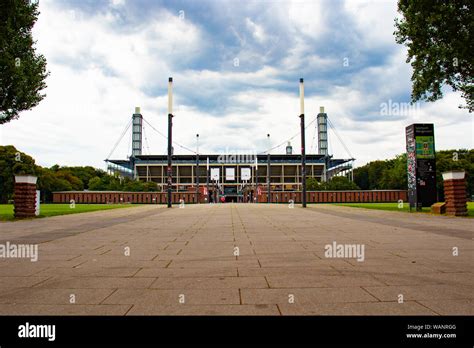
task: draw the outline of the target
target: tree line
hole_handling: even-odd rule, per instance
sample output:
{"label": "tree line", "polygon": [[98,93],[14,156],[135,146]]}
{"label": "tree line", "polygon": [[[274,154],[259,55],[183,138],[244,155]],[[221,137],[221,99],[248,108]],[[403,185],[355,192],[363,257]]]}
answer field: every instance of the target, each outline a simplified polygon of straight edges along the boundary
{"label": "tree line", "polygon": [[37,186],[41,193],[42,200],[48,202],[52,201],[52,192],[59,191],[77,191],[88,190],[95,191],[99,190],[110,191],[130,191],[134,192],[147,191],[158,191],[157,183],[136,181],[128,177],[122,178],[117,174],[111,175],[103,170],[95,168],[91,166],[79,166],[71,167],[55,165],[49,168],[42,167],[36,164],[34,159],[30,156],[18,150],[13,146],[8,146],[0,146],[0,203],[6,203],[13,199],[14,179],[14,174],[31,174],[38,177]]}
{"label": "tree line", "polygon": [[[37,185],[43,200],[48,202],[52,200],[52,192],[59,191],[80,191],[84,190],[97,191],[129,191],[133,192],[154,191],[160,191],[156,183],[137,181],[127,177],[123,178],[117,174],[111,175],[103,170],[88,166],[79,166],[71,167],[55,165],[49,168],[39,166],[31,156],[19,151],[13,146],[0,146],[0,203],[5,203],[13,198],[14,174],[32,174],[38,177]],[[401,154],[392,159],[372,161],[363,166],[354,169],[354,181],[350,181],[347,177],[337,176],[326,182],[321,182],[313,178],[307,178],[307,190],[352,190],[407,189],[406,154]],[[436,152],[437,186],[438,198],[439,202],[444,200],[442,172],[461,169],[466,171],[467,190],[470,198],[474,193],[474,150],[445,150]]]}
{"label": "tree line", "polygon": [[[406,154],[401,154],[392,159],[372,161],[363,166],[354,169],[354,183],[364,190],[389,189],[398,189],[407,190],[407,167]],[[444,191],[442,173],[451,170],[464,170],[466,173],[467,191],[470,198],[474,193],[474,150],[458,149],[460,150],[444,150],[436,152],[436,170],[438,201],[444,201]]]}

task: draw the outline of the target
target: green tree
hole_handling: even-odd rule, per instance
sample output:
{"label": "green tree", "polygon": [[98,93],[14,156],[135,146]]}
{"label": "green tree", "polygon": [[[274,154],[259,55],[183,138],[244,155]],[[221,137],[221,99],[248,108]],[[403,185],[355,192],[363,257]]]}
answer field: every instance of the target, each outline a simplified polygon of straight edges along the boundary
{"label": "green tree", "polygon": [[368,168],[369,188],[367,189],[373,190],[382,188],[381,179],[383,175],[383,172],[387,165],[384,161],[373,161],[369,167]]}
{"label": "green tree", "polygon": [[474,16],[473,11],[474,3],[470,0],[435,1],[431,0],[398,0],[398,11],[402,14],[402,18],[395,20],[396,31],[395,32],[396,42],[408,46],[408,56],[406,62],[411,64],[413,68],[412,80],[413,84],[412,93],[412,103],[420,100],[435,101],[443,97],[441,87],[445,84],[450,86],[456,91],[460,91],[467,104],[462,108],[467,108],[471,113],[474,109],[474,51],[471,46],[474,41]]}
{"label": "green tree", "polygon": [[20,112],[34,107],[46,96],[40,92],[46,87],[45,79],[48,75],[46,68],[46,60],[44,56],[36,53],[32,33],[32,29],[39,15],[37,2],[25,0],[0,0],[0,117],[0,124],[6,123],[19,117]]}
{"label": "green tree", "polygon": [[386,167],[387,168],[383,169],[382,175],[379,181],[381,189],[398,189],[407,190],[407,165],[406,154],[402,154],[397,156],[393,159],[386,161]]}
{"label": "green tree", "polygon": [[57,172],[56,173],[56,177],[60,179],[63,179],[69,182],[72,188],[72,190],[78,191],[82,191],[84,189],[84,185],[81,179],[80,179],[68,170],[61,170]]}
{"label": "green tree", "polygon": [[143,183],[143,191],[150,192],[154,192],[158,191],[158,187],[156,183],[149,181],[151,182],[147,182]]}
{"label": "green tree", "polygon": [[[113,191],[120,191],[124,190],[124,185],[121,180],[118,174],[112,176],[109,175],[102,178],[102,182],[103,181],[105,185],[104,186],[106,190]],[[124,178],[127,179],[129,178]]]}
{"label": "green tree", "polygon": [[343,176],[336,176],[332,178],[327,182],[320,182],[315,178],[311,177],[306,180],[306,186],[308,191],[324,191],[347,190],[359,190],[360,188],[354,182],[350,181],[347,177]]}
{"label": "green tree", "polygon": [[13,197],[14,177],[17,174],[31,174],[36,175],[38,167],[36,166],[33,158],[24,153],[17,150],[14,146],[9,145],[7,146],[0,146],[0,202],[5,203]]}
{"label": "green tree", "polygon": [[104,185],[100,177],[96,176],[96,177],[91,178],[88,183],[88,189],[92,191],[99,191],[104,189]]}
{"label": "green tree", "polygon": [[444,201],[444,185],[442,174],[444,172],[452,170],[464,170],[466,173],[467,192],[469,196],[474,195],[474,150],[460,149],[456,150],[447,150],[436,152],[437,180],[437,189],[439,201]]}
{"label": "green tree", "polygon": [[360,189],[354,182],[350,181],[347,177],[343,176],[336,176],[332,178],[328,182],[327,186],[327,190],[333,191],[342,190],[358,190]]}
{"label": "green tree", "polygon": [[88,184],[91,178],[97,177],[101,178],[108,174],[104,171],[90,166],[87,166],[83,167],[61,167],[61,170],[65,170],[69,172],[78,178],[83,182],[84,189],[88,189]]}
{"label": "green tree", "polygon": [[315,191],[320,190],[320,184],[317,179],[313,177],[308,177],[306,181],[306,187],[308,191]]}
{"label": "green tree", "polygon": [[369,166],[367,165],[363,165],[365,166],[359,167],[354,169],[354,182],[363,190],[368,190],[370,186],[369,179],[369,175],[368,170]]}

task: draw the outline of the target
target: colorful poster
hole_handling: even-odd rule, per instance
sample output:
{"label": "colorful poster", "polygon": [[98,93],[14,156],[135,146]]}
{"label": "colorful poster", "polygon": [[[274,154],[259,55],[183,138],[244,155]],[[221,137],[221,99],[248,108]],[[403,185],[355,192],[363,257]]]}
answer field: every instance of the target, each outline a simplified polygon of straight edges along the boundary
{"label": "colorful poster", "polygon": [[418,159],[431,159],[435,157],[434,146],[434,137],[432,136],[417,136],[415,137],[416,141],[416,155]]}
{"label": "colorful poster", "polygon": [[407,127],[406,132],[407,156],[407,173],[408,177],[407,177],[409,194],[411,197],[411,193],[416,190],[416,161],[415,142],[414,131],[413,127]]}

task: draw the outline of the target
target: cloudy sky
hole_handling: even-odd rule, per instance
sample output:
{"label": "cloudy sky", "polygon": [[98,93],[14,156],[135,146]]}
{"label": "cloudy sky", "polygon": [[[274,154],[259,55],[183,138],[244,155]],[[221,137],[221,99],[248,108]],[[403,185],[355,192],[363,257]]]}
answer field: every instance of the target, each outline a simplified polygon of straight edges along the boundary
{"label": "cloudy sky", "polygon": [[[169,75],[174,78],[175,103],[174,140],[188,148],[196,149],[195,134],[200,133],[200,153],[264,151],[293,137],[299,130],[298,80],[305,78],[305,107],[307,123],[313,121],[322,105],[350,153],[346,151],[334,132],[329,132],[329,151],[337,158],[355,157],[357,166],[372,160],[389,158],[405,151],[404,127],[412,123],[435,123],[436,149],[473,148],[473,116],[458,107],[464,100],[446,88],[444,98],[436,103],[420,103],[407,109],[405,103],[409,103],[411,67],[405,63],[406,48],[395,43],[393,35],[397,1],[238,1],[76,0],[64,1],[40,0],[40,15],[34,31],[38,51],[47,57],[49,71],[47,96],[35,109],[23,113],[20,118],[0,127],[1,145],[11,144],[34,157],[39,165],[91,165],[101,168],[128,122],[136,106],[140,106],[145,120],[160,132],[166,133],[167,111],[167,83]],[[144,154],[162,154],[166,153],[166,140],[145,122]],[[110,158],[125,159],[131,152],[131,134],[127,133]],[[307,148],[310,153],[317,152],[314,122],[306,130]],[[175,145],[175,153],[189,153],[185,148]],[[295,150],[300,148],[298,135],[292,141]],[[271,153],[284,153],[284,144]],[[270,133],[271,145],[265,138]]]}

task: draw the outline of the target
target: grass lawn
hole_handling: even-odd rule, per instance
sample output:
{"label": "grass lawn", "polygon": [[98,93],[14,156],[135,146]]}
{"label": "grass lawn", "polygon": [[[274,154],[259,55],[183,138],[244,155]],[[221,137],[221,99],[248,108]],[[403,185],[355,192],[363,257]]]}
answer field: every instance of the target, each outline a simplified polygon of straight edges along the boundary
{"label": "grass lawn", "polygon": [[[360,208],[372,209],[383,210],[396,211],[405,212],[409,212],[409,205],[406,203],[403,204],[403,208],[399,208],[397,201],[392,203],[337,203],[334,205],[346,206]],[[468,217],[474,217],[474,202],[468,202]],[[428,207],[422,209],[422,213],[430,213],[431,209]]]}
{"label": "grass lawn", "polygon": [[[140,205],[124,204],[76,204],[75,208],[71,208],[69,204],[41,204],[40,213],[40,217],[46,217],[59,215],[74,214],[79,213],[113,209],[131,207]],[[14,220],[13,213],[13,204],[0,204],[0,221],[10,221]]]}

